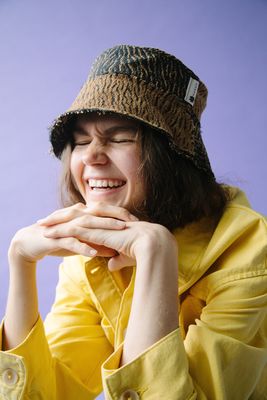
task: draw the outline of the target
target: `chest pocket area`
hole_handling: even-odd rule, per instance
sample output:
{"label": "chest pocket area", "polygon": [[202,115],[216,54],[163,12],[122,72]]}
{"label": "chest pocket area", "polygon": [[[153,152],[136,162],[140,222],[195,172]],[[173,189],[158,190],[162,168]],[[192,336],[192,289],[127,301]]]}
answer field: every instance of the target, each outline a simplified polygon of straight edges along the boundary
{"label": "chest pocket area", "polygon": [[195,326],[195,320],[200,318],[201,313],[203,308],[206,304],[204,301],[195,297],[190,294],[188,294],[181,300],[180,309],[179,320],[181,332],[183,336],[183,339],[185,339],[189,326],[190,325],[194,324]]}

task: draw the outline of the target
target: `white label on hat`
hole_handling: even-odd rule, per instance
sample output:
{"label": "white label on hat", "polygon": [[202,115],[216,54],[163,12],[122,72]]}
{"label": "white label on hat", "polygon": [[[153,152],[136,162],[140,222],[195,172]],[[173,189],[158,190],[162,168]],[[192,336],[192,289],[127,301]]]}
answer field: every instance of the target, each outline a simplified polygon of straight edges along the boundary
{"label": "white label on hat", "polygon": [[186,92],[186,94],[184,100],[191,104],[193,107],[196,96],[199,84],[199,81],[194,79],[191,76],[190,78]]}

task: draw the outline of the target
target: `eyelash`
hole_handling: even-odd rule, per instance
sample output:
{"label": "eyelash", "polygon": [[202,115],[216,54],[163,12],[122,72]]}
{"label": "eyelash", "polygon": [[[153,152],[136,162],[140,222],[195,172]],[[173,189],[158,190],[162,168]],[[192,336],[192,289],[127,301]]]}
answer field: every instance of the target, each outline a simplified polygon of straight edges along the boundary
{"label": "eyelash", "polygon": [[[113,143],[126,143],[126,142],[130,143],[134,143],[136,141],[134,140],[128,139],[120,140],[110,139],[109,141]],[[77,142],[75,143],[74,141],[74,146],[82,146],[90,144],[92,142],[88,142],[88,141],[86,142],[80,142],[82,143]]]}
{"label": "eyelash", "polygon": [[114,140],[111,139],[110,141],[114,143],[122,143],[127,142],[134,143],[135,141],[136,140],[126,139],[118,140],[112,139]]}

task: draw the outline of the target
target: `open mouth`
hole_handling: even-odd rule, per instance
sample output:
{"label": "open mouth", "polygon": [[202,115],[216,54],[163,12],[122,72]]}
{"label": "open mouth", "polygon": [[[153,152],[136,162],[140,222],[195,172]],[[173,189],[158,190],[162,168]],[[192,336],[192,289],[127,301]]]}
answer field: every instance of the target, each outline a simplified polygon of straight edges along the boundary
{"label": "open mouth", "polygon": [[105,179],[101,180],[97,179],[89,179],[88,182],[88,184],[91,190],[96,191],[103,191],[112,190],[120,188],[126,184],[126,181],[120,180],[113,180]]}

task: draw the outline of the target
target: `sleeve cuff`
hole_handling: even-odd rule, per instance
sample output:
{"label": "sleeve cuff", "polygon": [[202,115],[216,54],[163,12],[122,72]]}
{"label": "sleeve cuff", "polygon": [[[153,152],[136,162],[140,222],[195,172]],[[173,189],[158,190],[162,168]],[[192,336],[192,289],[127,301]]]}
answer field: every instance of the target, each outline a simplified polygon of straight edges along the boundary
{"label": "sleeve cuff", "polygon": [[173,400],[179,398],[183,398],[190,399],[194,392],[192,380],[188,372],[188,363],[179,327],[154,344],[129,363],[120,367],[120,361],[123,349],[123,342],[116,350],[102,365],[102,374],[104,391],[107,398],[119,398],[125,392],[131,390],[136,392],[140,399],[164,398],[168,392],[168,399]]}
{"label": "sleeve cuff", "polygon": [[[43,322],[39,314],[38,319],[26,338],[16,347],[5,351],[1,350],[0,354],[0,369],[3,374],[7,371],[11,371],[13,375],[14,385],[7,381],[6,390],[8,390],[9,397],[14,388],[16,395],[24,393],[24,390],[28,387],[35,388],[35,382],[40,382],[39,375],[45,371],[51,371],[51,367],[52,359],[45,334],[44,329]],[[2,349],[2,343],[4,322],[4,318],[1,323],[0,330],[1,349]],[[48,380],[53,377],[47,377]]]}

